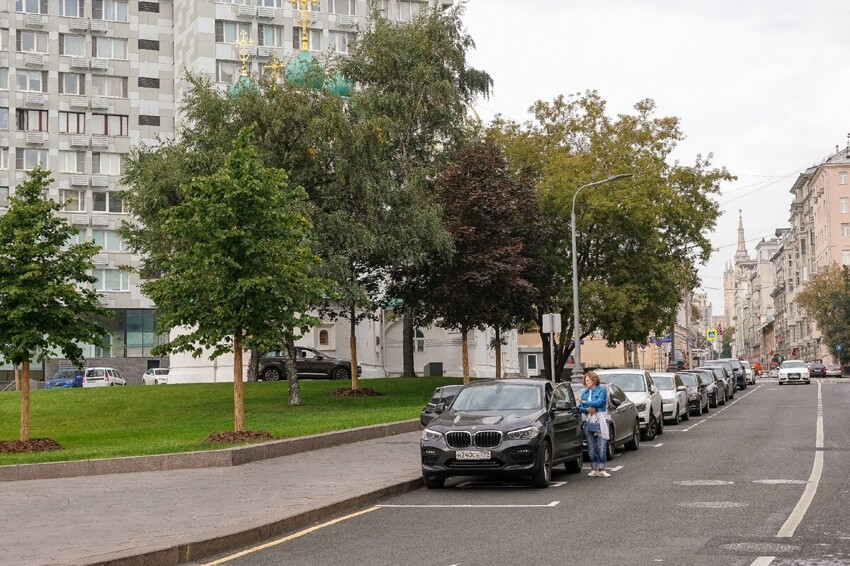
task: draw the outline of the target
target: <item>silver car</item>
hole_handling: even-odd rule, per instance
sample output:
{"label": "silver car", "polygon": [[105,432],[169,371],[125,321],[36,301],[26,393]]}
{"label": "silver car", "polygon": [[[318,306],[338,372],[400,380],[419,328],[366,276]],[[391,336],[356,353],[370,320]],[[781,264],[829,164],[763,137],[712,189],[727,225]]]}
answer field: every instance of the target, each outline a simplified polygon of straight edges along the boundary
{"label": "silver car", "polygon": [[660,392],[662,397],[663,417],[666,421],[677,425],[681,420],[687,421],[690,417],[688,405],[687,388],[678,376],[674,373],[663,372],[665,373],[649,373]]}
{"label": "silver car", "polygon": [[653,382],[649,372],[641,369],[612,369],[608,370],[596,370],[601,382],[616,384],[636,406],[638,413],[643,440],[651,441],[658,435],[663,434],[663,420],[662,396]]}
{"label": "silver car", "polygon": [[[613,384],[600,384],[606,389],[608,402],[606,412],[610,438],[607,444],[607,452],[606,461],[613,459],[616,448],[623,446],[628,450],[638,450],[640,445],[640,424],[635,405],[620,388]],[[580,402],[582,392],[584,388],[580,383],[571,383],[577,402]],[[587,450],[585,441],[584,449]]]}

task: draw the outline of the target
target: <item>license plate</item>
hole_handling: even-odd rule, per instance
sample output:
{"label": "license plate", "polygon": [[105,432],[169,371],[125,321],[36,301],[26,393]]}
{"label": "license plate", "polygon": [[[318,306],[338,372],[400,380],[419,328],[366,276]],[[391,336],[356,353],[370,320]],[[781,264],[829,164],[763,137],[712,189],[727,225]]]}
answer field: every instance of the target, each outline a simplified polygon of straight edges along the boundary
{"label": "license plate", "polygon": [[455,457],[459,460],[486,460],[491,458],[491,451],[485,451],[468,450],[464,451],[456,451]]}

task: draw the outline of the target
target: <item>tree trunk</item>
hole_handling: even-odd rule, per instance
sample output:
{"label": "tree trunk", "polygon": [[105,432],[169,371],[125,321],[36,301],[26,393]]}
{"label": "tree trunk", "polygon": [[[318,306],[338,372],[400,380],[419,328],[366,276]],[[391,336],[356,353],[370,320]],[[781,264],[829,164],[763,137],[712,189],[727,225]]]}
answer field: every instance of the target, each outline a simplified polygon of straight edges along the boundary
{"label": "tree trunk", "polygon": [[468,338],[466,329],[461,329],[462,335],[462,360],[463,382],[464,384],[468,384],[470,381],[469,360],[468,349]]}
{"label": "tree trunk", "polygon": [[29,358],[27,357],[23,360],[22,367],[22,372],[20,378],[21,404],[20,439],[22,442],[30,440],[30,386],[29,379],[30,365]]}
{"label": "tree trunk", "polygon": [[295,362],[295,350],[294,341],[290,340],[285,343],[286,359],[285,361],[289,395],[289,404],[292,406],[300,406],[302,403],[300,393],[300,385],[298,379],[297,370]]}
{"label": "tree trunk", "polygon": [[496,379],[500,379],[502,376],[501,353],[501,336],[499,327],[495,327],[495,355],[496,359],[495,374]]}
{"label": "tree trunk", "polygon": [[352,390],[358,390],[357,360],[357,347],[356,332],[355,311],[355,307],[352,306],[349,313],[350,317],[350,364],[351,386]]}
{"label": "tree trunk", "polygon": [[414,339],[413,316],[411,308],[405,305],[403,313],[403,376],[412,377],[416,376],[414,365]]}
{"label": "tree trunk", "polygon": [[234,432],[241,432],[245,430],[244,407],[243,365],[242,358],[243,352],[241,335],[238,332],[234,337],[234,365],[233,372],[234,386],[233,390],[234,396]]}
{"label": "tree trunk", "polygon": [[249,366],[248,370],[247,381],[252,382],[258,382],[258,377],[259,361],[260,353],[257,348],[253,348],[250,350],[249,363],[248,361]]}

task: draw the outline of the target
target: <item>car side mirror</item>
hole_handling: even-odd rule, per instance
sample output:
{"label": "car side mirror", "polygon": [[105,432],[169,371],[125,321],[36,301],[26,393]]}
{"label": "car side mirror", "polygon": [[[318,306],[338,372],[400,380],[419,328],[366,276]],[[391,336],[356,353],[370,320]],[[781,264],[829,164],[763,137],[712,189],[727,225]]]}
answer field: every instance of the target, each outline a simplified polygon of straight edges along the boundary
{"label": "car side mirror", "polygon": [[567,411],[573,408],[573,405],[569,401],[565,401],[556,401],[553,408],[556,411]]}
{"label": "car side mirror", "polygon": [[444,412],[445,408],[445,403],[437,403],[434,407],[434,412],[439,414],[440,413]]}
{"label": "car side mirror", "polygon": [[679,386],[675,389],[678,391],[687,391],[687,387],[685,386]]}
{"label": "car side mirror", "polygon": [[653,384],[650,388],[650,392],[653,394],[657,392],[658,390],[656,386],[654,385]]}
{"label": "car side mirror", "polygon": [[618,399],[615,398],[611,398],[610,401],[613,407],[619,407],[622,403],[622,401]]}

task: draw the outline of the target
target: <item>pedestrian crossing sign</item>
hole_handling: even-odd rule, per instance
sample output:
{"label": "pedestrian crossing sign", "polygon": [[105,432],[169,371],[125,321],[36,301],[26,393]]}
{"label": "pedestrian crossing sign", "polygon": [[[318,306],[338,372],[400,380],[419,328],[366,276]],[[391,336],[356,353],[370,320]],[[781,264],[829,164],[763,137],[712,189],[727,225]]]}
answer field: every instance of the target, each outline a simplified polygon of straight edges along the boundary
{"label": "pedestrian crossing sign", "polygon": [[706,330],[706,339],[709,341],[716,341],[718,336],[718,332],[716,328],[711,328]]}

